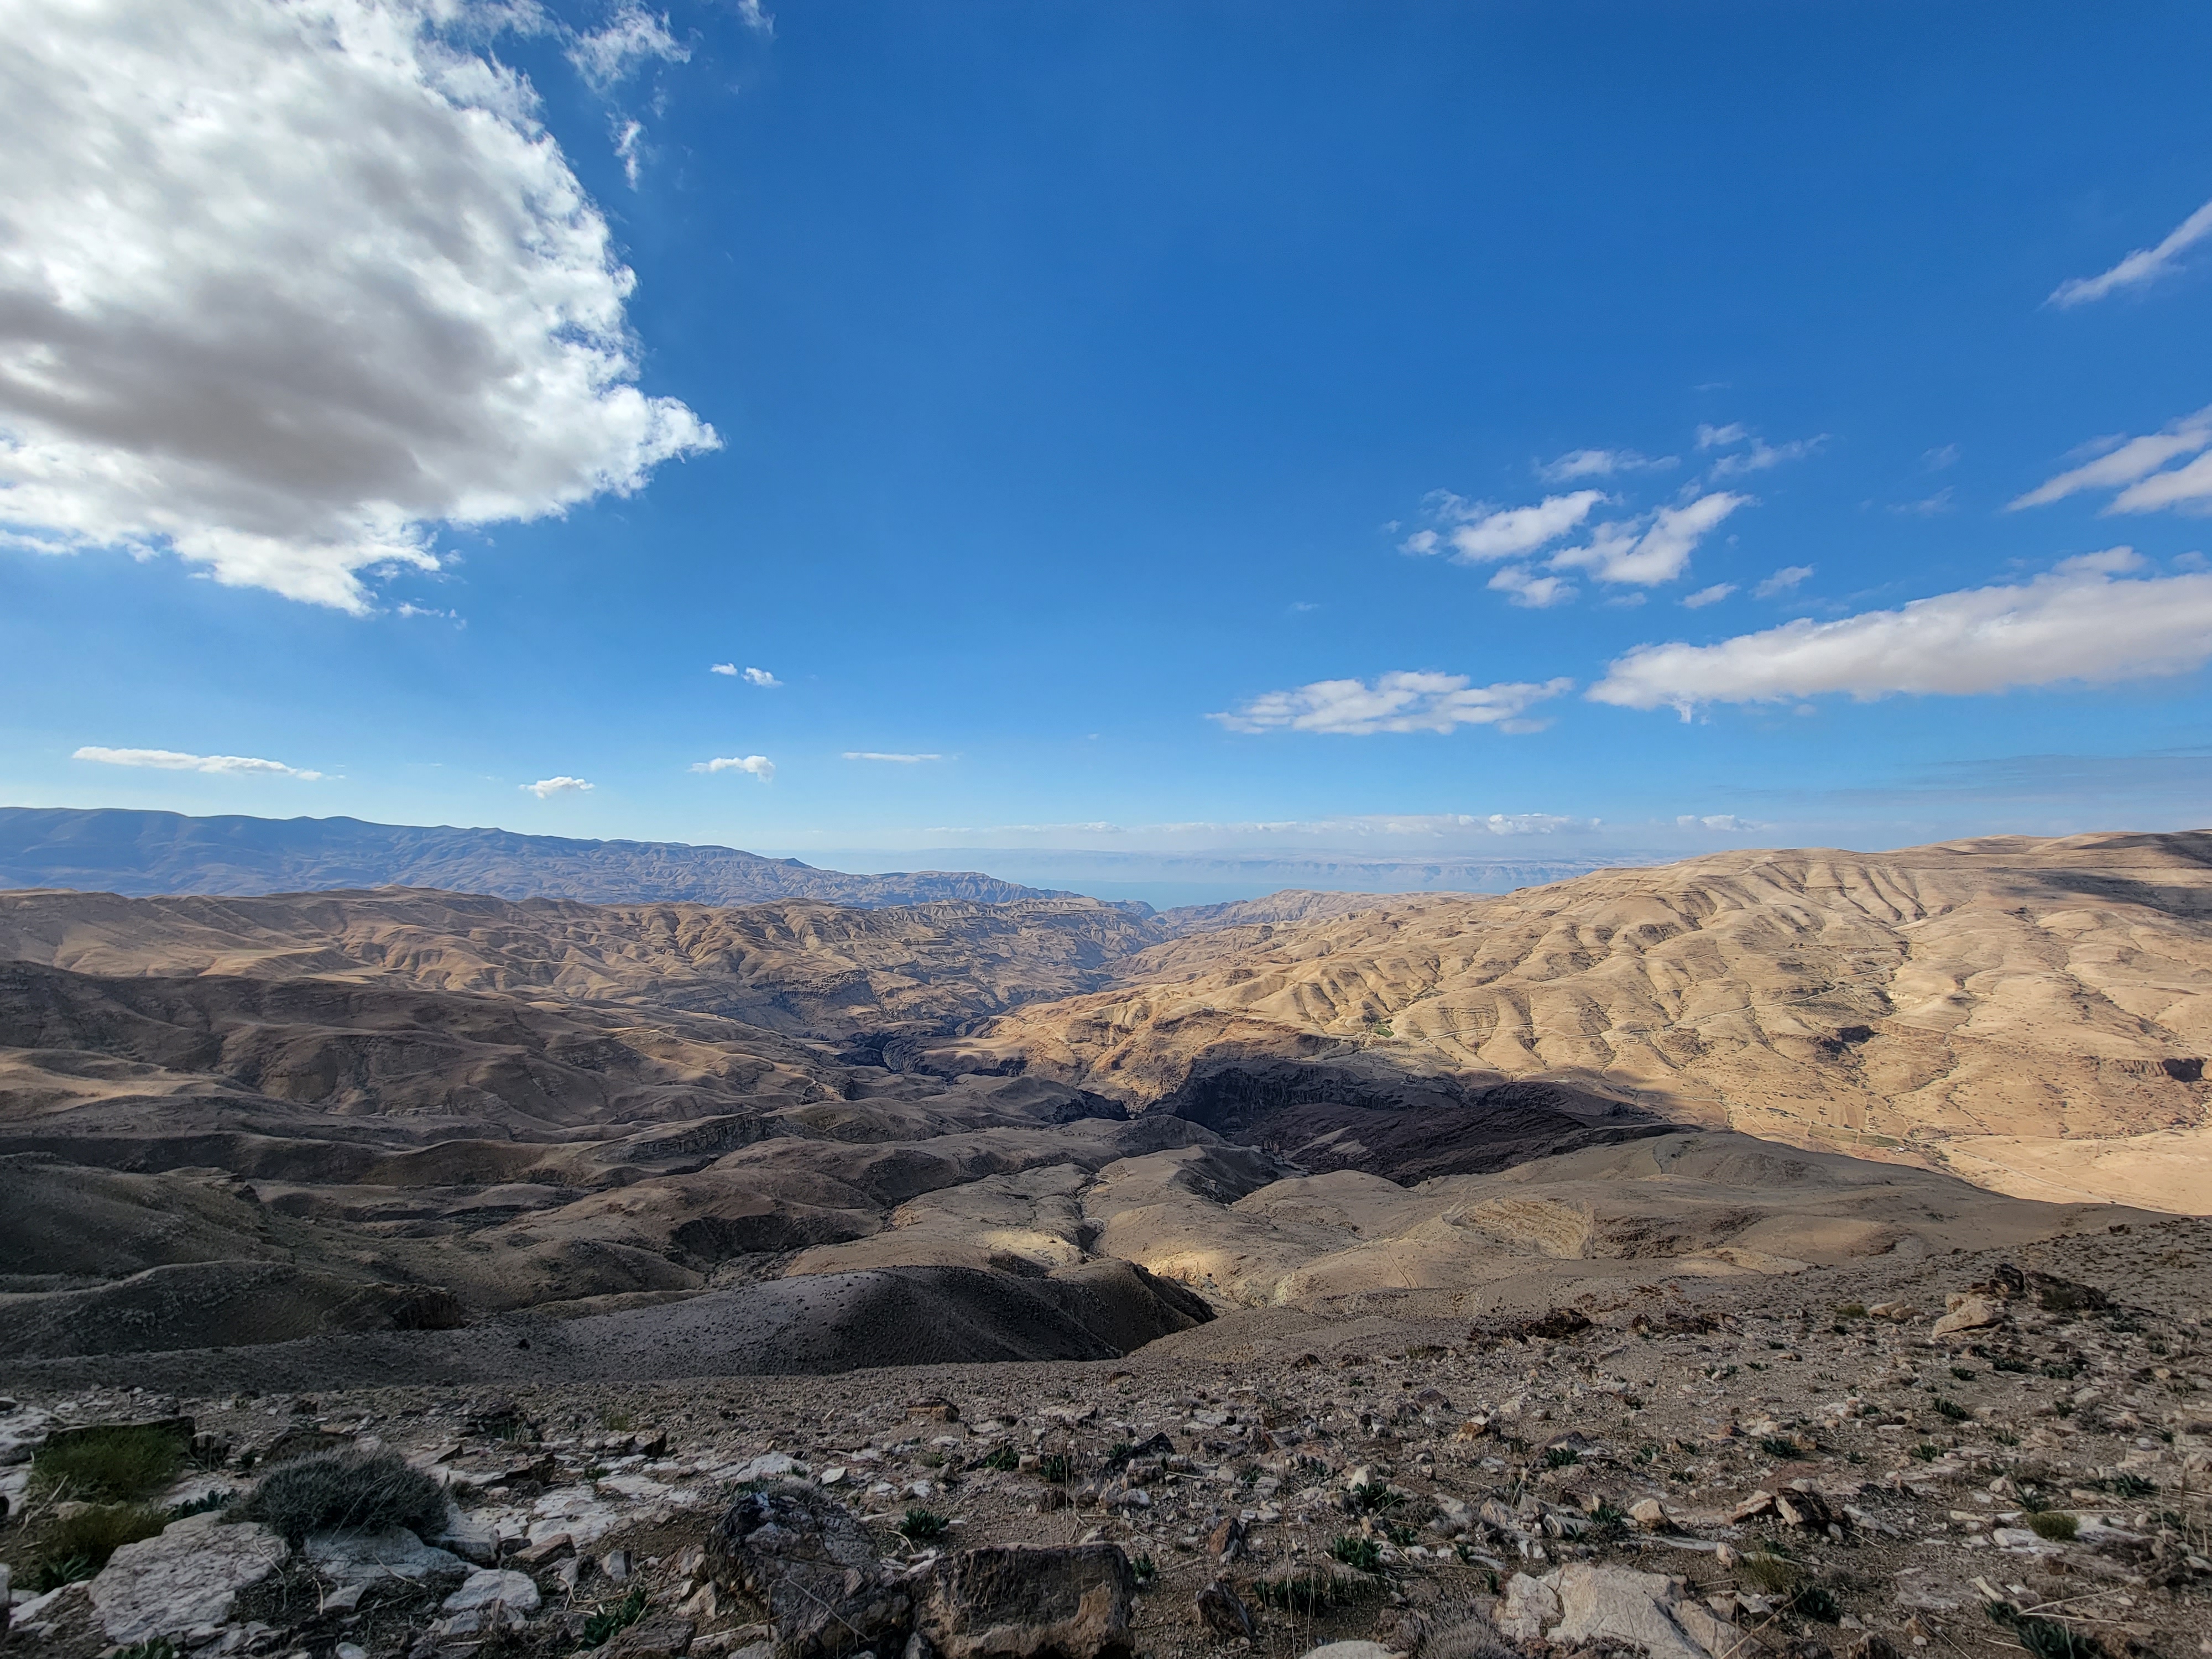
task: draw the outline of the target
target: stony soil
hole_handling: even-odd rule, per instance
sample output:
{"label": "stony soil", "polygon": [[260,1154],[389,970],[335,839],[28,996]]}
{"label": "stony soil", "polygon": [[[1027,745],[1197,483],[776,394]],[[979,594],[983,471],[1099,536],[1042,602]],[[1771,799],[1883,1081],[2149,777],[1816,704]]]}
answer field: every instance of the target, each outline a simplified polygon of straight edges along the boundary
{"label": "stony soil", "polygon": [[[820,1483],[863,1516],[887,1553],[918,1553],[897,1529],[923,1510],[950,1522],[934,1549],[1102,1540],[1122,1546],[1145,1579],[1133,1634],[1139,1655],[1161,1659],[1234,1646],[1200,1618],[1198,1592],[1218,1578],[1259,1614],[1251,1649],[1284,1656],[1353,1636],[1431,1659],[1468,1655],[1468,1617],[1512,1618],[1516,1578],[1583,1559],[1679,1577],[1684,1594],[1727,1619],[1729,1651],[1817,1659],[1818,1650],[1960,1656],[2075,1640],[2039,1657],[2212,1653],[2212,1223],[2179,1219],[1998,1251],[1756,1278],[1671,1278],[1583,1294],[1575,1308],[1470,1320],[1387,1297],[1284,1321],[1235,1314],[1112,1362],[913,1368],[812,1377],[712,1376],[677,1383],[521,1386],[492,1395],[404,1386],[291,1397],[168,1400],[144,1389],[21,1395],[0,1431],[184,1412],[229,1444],[230,1463],[191,1484],[242,1488],[241,1455],[307,1430],[384,1443],[440,1472],[476,1526],[534,1578],[544,1606],[517,1632],[437,1634],[441,1583],[374,1588],[351,1612],[322,1613],[327,1588],[301,1562],[243,1597],[215,1649],[317,1659],[480,1653],[485,1659],[576,1651],[586,1619],[644,1586],[647,1613],[682,1608],[695,1655],[726,1653],[761,1641],[760,1609],[706,1588],[694,1550],[740,1482],[787,1474]],[[106,1648],[76,1592],[19,1608],[11,1648],[81,1659]],[[52,1506],[23,1500],[23,1467],[5,1471],[17,1516],[0,1540],[21,1582]],[[1935,1333],[1950,1298],[1994,1285],[1968,1328]],[[1326,1605],[1301,1605],[1299,1584],[1328,1583]],[[1328,1569],[1332,1551],[1372,1571]],[[2007,1263],[2046,1278],[2008,1283]]]}

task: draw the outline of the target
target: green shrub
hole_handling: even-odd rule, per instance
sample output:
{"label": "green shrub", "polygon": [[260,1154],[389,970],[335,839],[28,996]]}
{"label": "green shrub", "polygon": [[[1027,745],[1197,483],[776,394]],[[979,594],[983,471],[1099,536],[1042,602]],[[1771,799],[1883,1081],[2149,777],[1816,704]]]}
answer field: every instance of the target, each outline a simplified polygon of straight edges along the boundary
{"label": "green shrub", "polygon": [[1073,1458],[1064,1454],[1052,1454],[1041,1457],[1038,1473],[1044,1480],[1056,1484],[1064,1484],[1071,1480],[1074,1472]]}
{"label": "green shrub", "polygon": [[1307,1617],[1375,1592],[1378,1582],[1372,1575],[1333,1562],[1304,1565],[1278,1571],[1254,1582],[1253,1590],[1264,1605]]}
{"label": "green shrub", "polygon": [[1381,1544],[1375,1539],[1340,1534],[1330,1544],[1330,1556],[1336,1561],[1358,1571],[1372,1574],[1379,1571],[1381,1567]]}
{"label": "green shrub", "polygon": [[33,1458],[33,1480],[40,1489],[80,1498],[127,1503],[146,1497],[174,1481],[182,1468],[187,1449],[183,1440],[169,1430],[142,1425],[118,1425],[76,1433],[60,1443],[41,1447]]}
{"label": "green shrub", "polygon": [[644,1613],[647,1593],[642,1583],[635,1585],[618,1602],[589,1615],[584,1621],[580,1639],[584,1648],[601,1647],[613,1637],[635,1622]]}
{"label": "green shrub", "polygon": [[393,1452],[343,1451],[315,1455],[272,1469],[238,1508],[241,1517],[259,1521],[295,1545],[309,1534],[340,1529],[383,1530],[403,1527],[428,1540],[444,1529],[447,1513],[446,1493],[430,1476],[411,1468]]}
{"label": "green shrub", "polygon": [[1934,1401],[1933,1407],[1937,1414],[1951,1422],[1963,1422],[1972,1420],[1972,1411],[1948,1400],[1939,1397]]}
{"label": "green shrub", "polygon": [[981,1460],[981,1467],[1003,1472],[1012,1472],[1018,1468],[1018,1455],[1011,1446],[1000,1445]]}
{"label": "green shrub", "polygon": [[1139,1555],[1132,1565],[1133,1571],[1137,1582],[1140,1586],[1148,1584],[1157,1577],[1157,1568],[1148,1552]]}
{"label": "green shrub", "polygon": [[2077,1536],[2079,1524],[2077,1517],[2071,1514],[2056,1510],[2043,1510],[2027,1515],[2028,1526],[2040,1537],[2055,1541],[2071,1541]]}
{"label": "green shrub", "polygon": [[926,1544],[942,1537],[949,1528],[950,1522],[946,1516],[921,1507],[911,1507],[907,1510],[898,1529],[909,1541],[917,1544]]}
{"label": "green shrub", "polygon": [[1579,1464],[1580,1456],[1577,1449],[1570,1446],[1554,1446],[1545,1449],[1544,1462],[1547,1468],[1555,1469]]}
{"label": "green shrub", "polygon": [[1406,1501],[1406,1495],[1385,1484],[1378,1484],[1371,1481],[1364,1486],[1346,1488],[1346,1498],[1354,1512],[1370,1514],[1382,1513],[1401,1507]]}
{"label": "green shrub", "polygon": [[1790,1604],[1791,1610],[1802,1617],[1832,1625],[1838,1623],[1844,1614],[1841,1604],[1834,1594],[1825,1587],[1815,1585],[1807,1585],[1798,1588],[1791,1595]]}
{"label": "green shrub", "polygon": [[1767,1456],[1778,1460],[1794,1460],[1801,1455],[1801,1449],[1796,1443],[1776,1437],[1764,1437],[1759,1443],[1760,1450]]}
{"label": "green shrub", "polygon": [[46,1529],[30,1579],[30,1589],[41,1592],[95,1576],[121,1546],[159,1534],[169,1520],[163,1510],[147,1505],[89,1505],[56,1520]]}
{"label": "green shrub", "polygon": [[1759,1553],[1746,1557],[1740,1567],[1741,1577],[1759,1593],[1778,1597],[1792,1595],[1802,1577],[1802,1570],[1797,1564],[1777,1554]]}
{"label": "green shrub", "polygon": [[234,1494],[224,1490],[210,1490],[199,1497],[170,1507],[167,1513],[169,1520],[173,1521],[223,1509],[231,1502]]}

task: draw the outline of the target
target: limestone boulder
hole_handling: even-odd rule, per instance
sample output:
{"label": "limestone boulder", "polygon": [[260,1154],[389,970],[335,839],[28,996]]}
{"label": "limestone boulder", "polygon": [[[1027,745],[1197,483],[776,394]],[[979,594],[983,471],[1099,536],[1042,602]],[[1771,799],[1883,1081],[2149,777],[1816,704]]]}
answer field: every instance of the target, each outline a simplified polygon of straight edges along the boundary
{"label": "limestone boulder", "polygon": [[1128,1653],[1136,1576],[1127,1557],[1115,1544],[1096,1544],[1060,1547],[997,1547],[964,1551],[938,1564],[918,1613],[917,1626],[945,1659],[1101,1659]]}
{"label": "limestone boulder", "polygon": [[222,1524],[216,1514],[208,1513],[173,1522],[160,1535],[120,1547],[88,1587],[95,1620],[112,1642],[127,1644],[222,1625],[228,1620],[239,1593],[271,1577],[290,1553],[283,1538],[257,1524]]}

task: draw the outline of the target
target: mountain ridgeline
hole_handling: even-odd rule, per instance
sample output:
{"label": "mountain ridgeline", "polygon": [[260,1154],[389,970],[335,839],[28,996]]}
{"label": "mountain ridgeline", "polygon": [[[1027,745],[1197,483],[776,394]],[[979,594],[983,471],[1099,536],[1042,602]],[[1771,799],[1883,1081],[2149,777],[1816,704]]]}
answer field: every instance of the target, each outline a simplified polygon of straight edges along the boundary
{"label": "mountain ridgeline", "polygon": [[518,898],[551,897],[595,902],[670,901],[734,906],[794,898],[865,908],[956,901],[990,903],[1065,896],[969,872],[842,872],[719,846],[532,836],[497,829],[386,825],[348,817],[271,819],[238,816],[200,817],[146,811],[0,808],[0,889],[58,888],[121,894],[258,895],[398,885]]}

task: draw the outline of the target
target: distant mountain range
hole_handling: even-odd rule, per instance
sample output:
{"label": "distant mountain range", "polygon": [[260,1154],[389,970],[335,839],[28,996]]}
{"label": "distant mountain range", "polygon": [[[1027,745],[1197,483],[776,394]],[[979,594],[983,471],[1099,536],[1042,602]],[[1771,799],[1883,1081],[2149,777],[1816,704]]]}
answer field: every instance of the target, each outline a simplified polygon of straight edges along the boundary
{"label": "distant mountain range", "polygon": [[200,817],[146,811],[0,808],[0,889],[59,888],[125,895],[246,895],[406,885],[520,899],[538,896],[595,902],[681,902],[737,905],[792,899],[867,908],[957,901],[994,903],[1067,896],[968,872],[921,872],[868,875],[836,872],[723,847],[532,836],[495,829],[385,825],[348,817],[271,819],[240,816]]}

